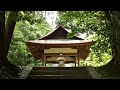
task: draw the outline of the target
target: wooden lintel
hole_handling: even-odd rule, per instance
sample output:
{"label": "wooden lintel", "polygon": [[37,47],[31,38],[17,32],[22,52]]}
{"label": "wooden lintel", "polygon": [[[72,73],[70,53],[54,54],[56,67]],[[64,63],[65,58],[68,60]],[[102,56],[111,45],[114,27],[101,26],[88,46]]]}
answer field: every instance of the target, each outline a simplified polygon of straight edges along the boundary
{"label": "wooden lintel", "polygon": [[60,54],[62,54],[64,56],[77,56],[77,53],[48,53],[44,53],[45,56],[60,56]]}
{"label": "wooden lintel", "polygon": [[[47,63],[51,63],[58,64],[58,62],[56,61],[46,61],[46,65]],[[75,61],[68,61],[64,62],[65,64],[70,63],[75,63]]]}

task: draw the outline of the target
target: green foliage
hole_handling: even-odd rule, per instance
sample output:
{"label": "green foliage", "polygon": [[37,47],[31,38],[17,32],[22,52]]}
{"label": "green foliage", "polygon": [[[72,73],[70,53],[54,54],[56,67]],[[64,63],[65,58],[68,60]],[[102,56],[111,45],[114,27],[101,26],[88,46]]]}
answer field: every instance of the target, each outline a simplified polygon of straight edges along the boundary
{"label": "green foliage", "polygon": [[103,66],[109,62],[110,62],[110,61],[112,57],[112,56],[107,53],[103,52],[105,53],[99,54],[97,52],[97,54],[91,51],[91,53],[89,55],[86,60],[82,60],[81,58],[80,62],[80,66],[89,66],[98,67]]}
{"label": "green foliage", "polygon": [[111,79],[120,79],[120,68],[119,70],[120,66],[119,64],[117,65],[116,65],[112,63],[109,63],[101,67],[97,67],[95,68],[98,73],[102,75],[101,76],[104,78]]}
{"label": "green foliage", "polygon": [[45,21],[43,21],[44,18],[42,14],[42,11],[36,12],[38,11],[19,11],[19,14],[17,15],[19,15],[17,19],[17,21],[22,21],[23,22],[27,21],[31,24],[37,23],[41,23]]}
{"label": "green foliage", "polygon": [[107,11],[105,12],[106,18],[105,23],[106,21],[106,29],[107,27],[106,33],[109,37],[110,38],[109,40],[112,50],[112,54],[113,58],[111,62],[107,64],[102,67],[96,68],[96,69],[98,72],[99,73],[103,76],[102,77],[110,79],[120,79],[120,71],[119,67],[120,69],[120,64],[113,64],[117,62],[120,63],[120,45],[119,40],[120,42],[120,36],[119,38],[120,34],[120,12],[118,11]]}
{"label": "green foliage", "polygon": [[[85,39],[93,40],[97,42],[96,43],[95,45],[91,47],[91,56],[89,56],[89,58],[93,56],[92,61],[90,59],[83,62],[81,62],[82,64],[87,65],[98,66],[106,64],[107,62],[111,60],[112,56],[111,55],[111,50],[110,46],[109,39],[108,35],[105,33],[109,32],[107,31],[104,17],[104,12],[102,11],[60,11],[59,13],[58,24],[62,25],[67,28],[71,29],[72,31],[70,35],[71,36],[83,34],[86,34],[86,38]],[[106,58],[107,57],[109,58]]]}
{"label": "green foliage", "polygon": [[[96,42],[96,44],[95,45],[91,47],[91,51],[92,55],[90,57],[92,56],[93,58],[92,63],[93,61],[95,66],[96,61],[98,63],[102,62],[106,62],[110,60],[111,58],[111,51],[110,47],[109,38],[106,33],[107,33],[106,26],[105,27],[104,13],[101,11],[60,11],[59,13],[58,24],[68,28],[72,30],[72,31],[69,35],[69,37],[76,35],[79,35],[80,33],[84,34],[85,32],[86,36],[86,39],[95,40]],[[26,41],[29,40],[33,40],[38,39],[42,37],[47,34],[50,29],[49,30],[49,26],[47,26],[47,24],[44,17],[43,18],[42,12],[30,11],[20,11],[19,14],[18,21],[15,29],[14,34],[9,52],[13,53],[14,52],[11,50],[15,50],[13,55],[11,54],[10,53],[8,57],[12,57],[15,56],[16,60],[15,61],[21,62],[28,58],[28,54],[27,53],[29,52],[25,44]],[[20,56],[21,57],[25,56],[27,58],[24,58],[19,60],[16,58]],[[105,57],[110,57],[108,58],[103,58]],[[13,60],[15,59],[10,59],[12,61]],[[96,64],[98,67],[99,65]],[[19,55],[18,53],[19,51]],[[89,59],[88,61],[90,61]]]}
{"label": "green foliage", "polygon": [[[44,36],[49,32],[51,28],[50,27],[47,23],[44,18],[40,18],[44,16],[42,16],[39,14],[38,14],[34,16],[32,16],[31,15],[31,13],[29,12],[25,12],[25,14],[23,11],[22,15],[23,13],[23,17],[26,13],[29,14],[25,16],[27,17],[27,16],[31,16],[29,19],[28,18],[24,19],[24,17],[23,18],[19,18],[22,20],[19,20],[16,24],[16,25],[13,35],[11,42],[10,49],[9,48],[8,58],[11,62],[12,63],[18,65],[25,65],[31,63],[36,63],[32,60],[34,59],[32,58],[28,49],[28,48],[25,43],[27,42],[25,41],[31,40],[35,40],[40,38]],[[29,20],[31,20],[31,18],[36,18],[36,21],[31,24],[31,22]],[[38,21],[41,19],[43,21]],[[39,12],[35,12],[35,14],[37,13]]]}

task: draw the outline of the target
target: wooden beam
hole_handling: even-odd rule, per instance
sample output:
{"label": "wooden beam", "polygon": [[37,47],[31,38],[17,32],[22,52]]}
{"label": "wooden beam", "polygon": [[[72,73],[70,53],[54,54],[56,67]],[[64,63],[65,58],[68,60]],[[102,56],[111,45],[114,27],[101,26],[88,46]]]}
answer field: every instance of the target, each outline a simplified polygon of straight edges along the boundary
{"label": "wooden beam", "polygon": [[[61,53],[44,53],[45,56],[60,56]],[[62,53],[64,57],[65,56],[77,56],[77,53]]]}
{"label": "wooden beam", "polygon": [[[52,63],[57,64],[59,62],[55,61],[46,61],[46,63]],[[75,61],[68,61],[64,62],[65,64],[70,63],[75,63]]]}
{"label": "wooden beam", "polygon": [[30,41],[26,42],[26,45],[29,46],[38,46],[39,44],[39,47],[61,47],[59,46],[64,47],[71,47],[82,46],[86,46],[90,45],[90,46],[94,44],[96,42],[92,41],[83,43],[72,43],[64,44],[66,43],[61,44],[55,43],[56,44],[48,43],[50,44],[45,43],[41,43],[34,41]]}

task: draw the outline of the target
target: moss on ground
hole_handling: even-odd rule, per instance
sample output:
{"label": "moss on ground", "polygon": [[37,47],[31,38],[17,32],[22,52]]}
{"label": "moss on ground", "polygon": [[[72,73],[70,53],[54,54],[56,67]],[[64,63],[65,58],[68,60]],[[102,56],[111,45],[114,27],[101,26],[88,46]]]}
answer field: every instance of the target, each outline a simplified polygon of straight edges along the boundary
{"label": "moss on ground", "polygon": [[112,79],[120,79],[120,65],[118,64],[116,65],[110,62],[109,63],[103,66],[99,67],[97,67],[95,68],[98,73],[103,77],[101,78]]}

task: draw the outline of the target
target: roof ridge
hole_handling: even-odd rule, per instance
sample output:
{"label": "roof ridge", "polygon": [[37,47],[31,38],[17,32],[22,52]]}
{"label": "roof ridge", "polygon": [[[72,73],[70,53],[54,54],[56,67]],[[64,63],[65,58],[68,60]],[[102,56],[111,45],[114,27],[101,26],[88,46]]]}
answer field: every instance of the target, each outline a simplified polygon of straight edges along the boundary
{"label": "roof ridge", "polygon": [[39,39],[42,39],[50,35],[60,28],[62,28],[68,33],[70,32],[65,28],[62,26],[60,25],[58,26],[53,30],[43,37]]}

